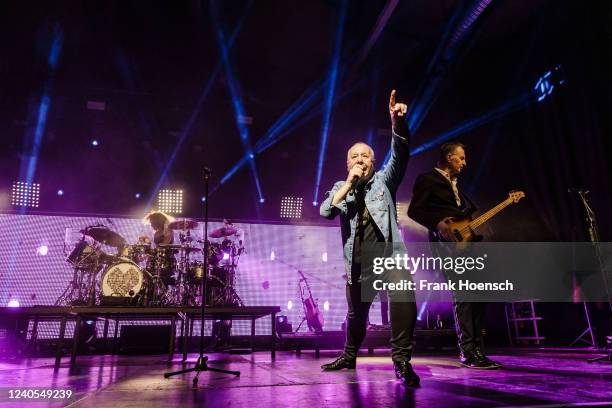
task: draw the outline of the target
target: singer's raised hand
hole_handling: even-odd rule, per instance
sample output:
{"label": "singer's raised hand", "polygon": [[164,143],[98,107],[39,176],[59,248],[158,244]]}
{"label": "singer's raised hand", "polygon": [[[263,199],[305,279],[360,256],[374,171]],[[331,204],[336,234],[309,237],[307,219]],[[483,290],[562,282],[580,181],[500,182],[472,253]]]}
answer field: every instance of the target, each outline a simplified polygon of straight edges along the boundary
{"label": "singer's raised hand", "polygon": [[389,110],[391,118],[393,128],[397,130],[397,126],[399,123],[400,119],[406,115],[407,111],[407,105],[403,103],[396,103],[396,91],[394,88],[391,92],[389,103]]}

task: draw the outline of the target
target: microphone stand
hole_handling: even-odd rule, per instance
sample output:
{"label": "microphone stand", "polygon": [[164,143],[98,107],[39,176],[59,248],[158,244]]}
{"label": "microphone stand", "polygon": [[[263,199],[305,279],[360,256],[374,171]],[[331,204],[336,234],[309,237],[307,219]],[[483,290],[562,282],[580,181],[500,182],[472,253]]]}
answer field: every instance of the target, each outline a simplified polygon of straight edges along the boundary
{"label": "microphone stand", "polygon": [[198,378],[201,372],[205,371],[209,371],[240,376],[240,372],[215,368],[207,366],[208,357],[204,355],[204,333],[205,311],[205,302],[206,278],[208,267],[208,245],[209,245],[207,232],[208,230],[208,206],[209,184],[211,171],[207,166],[204,169],[205,193],[204,238],[204,272],[201,283],[201,315],[200,342],[199,355],[195,367],[190,368],[173,372],[165,373],[164,378],[191,372],[196,372],[196,375],[193,379],[193,387],[197,387],[198,382]]}
{"label": "microphone stand", "polygon": [[[595,214],[589,203],[587,196],[589,192],[588,190],[570,188],[568,191],[577,195],[582,206],[583,212],[585,219],[589,241],[594,245],[595,255],[597,259],[600,272],[602,276],[604,286],[606,291],[608,307],[612,313],[612,304],[608,290],[609,286],[600,247],[599,248],[600,239]],[[587,320],[588,326],[581,336],[572,343],[573,344],[582,339],[588,332],[592,340],[592,347],[596,348],[596,344],[590,319],[587,303],[583,301],[583,304]],[[607,355],[587,360],[588,363],[605,361],[612,362],[612,354],[608,351]]]}

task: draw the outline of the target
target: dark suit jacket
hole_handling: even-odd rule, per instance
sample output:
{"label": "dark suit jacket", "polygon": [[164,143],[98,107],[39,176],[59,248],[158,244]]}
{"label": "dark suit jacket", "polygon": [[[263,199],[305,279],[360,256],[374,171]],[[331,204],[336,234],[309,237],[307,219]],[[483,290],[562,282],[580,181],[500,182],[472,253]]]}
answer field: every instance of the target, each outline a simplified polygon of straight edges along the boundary
{"label": "dark suit jacket", "polygon": [[462,206],[457,206],[454,193],[452,187],[447,179],[435,169],[434,169],[426,173],[420,174],[417,178],[414,186],[412,199],[408,209],[408,216],[431,231],[435,231],[438,223],[443,219],[447,217],[464,217],[471,214],[476,208],[471,200],[459,189]]}

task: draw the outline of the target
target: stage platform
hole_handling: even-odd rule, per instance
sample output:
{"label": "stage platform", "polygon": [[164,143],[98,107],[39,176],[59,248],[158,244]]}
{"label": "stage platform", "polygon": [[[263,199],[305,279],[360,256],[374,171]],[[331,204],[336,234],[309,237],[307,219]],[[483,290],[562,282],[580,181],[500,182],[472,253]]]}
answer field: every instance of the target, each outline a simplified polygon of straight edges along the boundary
{"label": "stage platform", "polygon": [[[187,359],[188,346],[191,342],[193,331],[193,321],[202,320],[200,307],[188,306],[150,307],[99,306],[31,306],[33,307],[14,308],[4,307],[0,308],[0,318],[21,320],[25,320],[25,327],[29,326],[29,321],[34,321],[32,333],[29,344],[36,343],[38,323],[42,321],[60,321],[59,337],[56,347],[55,366],[59,366],[61,361],[67,321],[74,320],[77,328],[84,319],[95,317],[104,318],[103,340],[108,343],[109,322],[115,324],[112,349],[116,349],[119,321],[124,320],[165,320],[170,322],[170,332],[168,348],[168,360],[173,360],[176,346],[176,323],[180,321],[180,330],[182,334],[182,361]],[[271,316],[270,337],[275,340],[275,315],[281,311],[279,306],[243,306],[241,307],[206,307],[204,319],[247,320],[251,322],[251,349],[255,352],[255,320],[267,316]],[[75,331],[72,341],[70,364],[74,367],[77,358],[79,339],[79,331]],[[272,360],[274,359],[276,348],[276,341],[270,341],[269,346]]]}
{"label": "stage platform", "polygon": [[365,406],[369,407],[414,406],[431,407],[556,406],[586,405],[590,406],[612,404],[612,372],[607,364],[586,364],[587,353],[497,350],[490,355],[503,363],[505,368],[501,370],[471,370],[459,367],[455,354],[416,354],[413,359],[414,368],[421,378],[421,389],[407,389],[395,380],[388,351],[360,356],[356,371],[322,372],[318,366],[336,356],[337,352],[321,352],[321,358],[316,359],[313,352],[304,352],[299,356],[292,352],[278,352],[274,361],[267,351],[246,355],[210,354],[210,366],[240,371],[242,376],[236,377],[207,372],[201,374],[198,389],[192,389],[192,373],[164,380],[162,373],[191,366],[198,355],[189,354],[186,364],[178,358],[171,362],[166,362],[166,356],[85,356],[80,358],[77,368],[65,363],[55,370],[53,358],[13,360],[0,360],[0,407],[19,406],[8,398],[8,390],[27,387],[54,389],[69,389],[75,394],[70,400],[32,404],[36,407],[95,407],[99,408],[192,406],[275,407]]}

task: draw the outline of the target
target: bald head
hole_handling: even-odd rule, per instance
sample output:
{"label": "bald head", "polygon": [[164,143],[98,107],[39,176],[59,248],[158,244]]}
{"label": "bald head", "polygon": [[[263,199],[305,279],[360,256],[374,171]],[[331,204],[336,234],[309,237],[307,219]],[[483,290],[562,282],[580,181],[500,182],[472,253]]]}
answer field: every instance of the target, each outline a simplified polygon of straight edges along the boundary
{"label": "bald head", "polygon": [[353,152],[356,151],[362,152],[363,150],[367,150],[369,153],[372,160],[373,161],[375,161],[374,152],[372,148],[367,144],[363,142],[357,142],[350,147],[347,153],[347,162],[349,161]]}
{"label": "bald head", "polygon": [[347,154],[347,170],[350,172],[355,166],[359,166],[362,170],[360,180],[368,180],[371,176],[373,174],[375,158],[373,149],[367,144],[359,141],[350,147]]}

